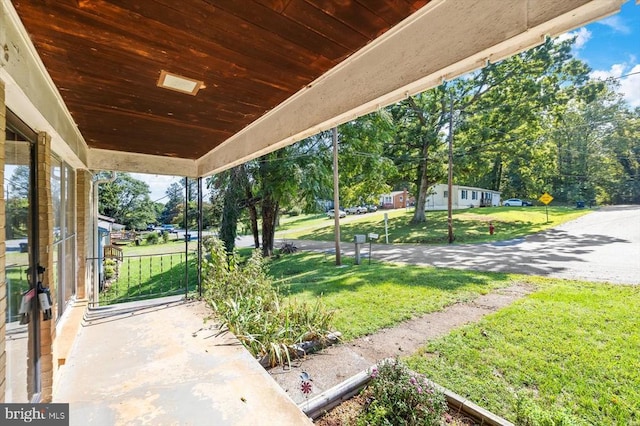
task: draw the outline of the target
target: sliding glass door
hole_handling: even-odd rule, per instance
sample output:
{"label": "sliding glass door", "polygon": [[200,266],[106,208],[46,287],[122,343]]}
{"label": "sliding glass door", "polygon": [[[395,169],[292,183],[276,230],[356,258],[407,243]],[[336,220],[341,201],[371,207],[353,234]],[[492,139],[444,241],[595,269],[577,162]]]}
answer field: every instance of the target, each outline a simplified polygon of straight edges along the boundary
{"label": "sliding glass door", "polygon": [[4,402],[22,403],[37,400],[40,387],[39,358],[39,314],[36,300],[38,275],[37,266],[37,205],[34,201],[35,187],[35,134],[9,113],[7,119],[4,176],[5,228],[6,253],[5,260],[6,279],[5,283],[7,303],[6,320],[7,387]]}

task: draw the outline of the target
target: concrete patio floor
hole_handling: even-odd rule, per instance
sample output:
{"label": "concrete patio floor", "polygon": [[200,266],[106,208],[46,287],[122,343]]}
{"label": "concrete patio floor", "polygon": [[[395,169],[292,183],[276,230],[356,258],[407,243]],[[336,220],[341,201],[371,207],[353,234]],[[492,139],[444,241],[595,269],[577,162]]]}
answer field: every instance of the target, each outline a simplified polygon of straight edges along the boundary
{"label": "concrete patio floor", "polygon": [[303,425],[312,423],[288,396],[230,332],[219,335],[217,324],[203,321],[209,311],[204,303],[197,301],[184,301],[177,297],[115,305],[88,310],[79,333],[65,365],[61,367],[54,391],[54,402],[70,403],[70,425]]}

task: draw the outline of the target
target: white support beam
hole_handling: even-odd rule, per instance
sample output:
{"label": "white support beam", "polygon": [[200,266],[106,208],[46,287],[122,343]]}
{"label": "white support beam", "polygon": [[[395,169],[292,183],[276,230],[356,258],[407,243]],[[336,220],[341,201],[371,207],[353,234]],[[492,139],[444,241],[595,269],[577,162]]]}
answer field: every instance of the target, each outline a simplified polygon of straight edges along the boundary
{"label": "white support beam", "polygon": [[198,160],[198,175],[203,176],[215,173],[278,149],[312,135],[401,100],[409,96],[439,85],[443,79],[451,79],[481,67],[488,61],[496,61],[542,43],[545,36],[555,36],[616,12],[625,0],[511,0],[507,1],[485,0],[433,0],[422,9],[308,86]]}
{"label": "white support beam", "polygon": [[195,160],[158,156],[127,152],[98,149],[89,149],[87,168],[91,170],[103,170],[155,174],[164,175],[183,176],[194,178],[198,178],[196,164]]}

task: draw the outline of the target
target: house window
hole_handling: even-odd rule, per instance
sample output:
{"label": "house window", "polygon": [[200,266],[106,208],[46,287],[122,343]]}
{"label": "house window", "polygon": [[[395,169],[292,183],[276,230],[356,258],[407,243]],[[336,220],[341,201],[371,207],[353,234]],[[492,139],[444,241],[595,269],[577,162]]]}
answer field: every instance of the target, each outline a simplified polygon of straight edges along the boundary
{"label": "house window", "polygon": [[403,196],[399,196],[399,202],[403,202]]}
{"label": "house window", "polygon": [[468,191],[466,190],[461,190],[461,199],[465,200],[468,199]]}
{"label": "house window", "polygon": [[54,156],[51,157],[51,188],[53,212],[53,233],[54,243],[52,247],[55,271],[54,276],[54,285],[57,291],[57,301],[55,305],[57,317],[61,316],[67,304],[75,294],[76,288],[76,229],[75,210],[75,172],[71,167]]}
{"label": "house window", "polygon": [[444,198],[448,198],[448,191],[445,190],[443,194],[444,194]]}
{"label": "house window", "polygon": [[477,200],[477,197],[478,195],[477,191],[472,191],[472,200]]}

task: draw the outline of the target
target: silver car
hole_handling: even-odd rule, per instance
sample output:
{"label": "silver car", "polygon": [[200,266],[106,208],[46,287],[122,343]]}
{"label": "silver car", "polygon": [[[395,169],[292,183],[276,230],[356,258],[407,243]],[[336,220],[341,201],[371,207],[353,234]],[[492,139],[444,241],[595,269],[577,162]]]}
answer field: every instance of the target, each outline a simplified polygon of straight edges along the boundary
{"label": "silver car", "polygon": [[[327,214],[329,218],[333,218],[335,217],[335,213],[334,209],[331,209],[327,211]],[[339,210],[339,218],[343,218],[347,215],[345,211],[341,210]]]}

